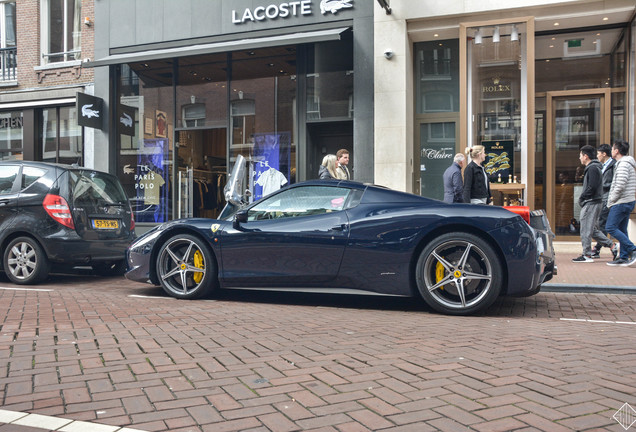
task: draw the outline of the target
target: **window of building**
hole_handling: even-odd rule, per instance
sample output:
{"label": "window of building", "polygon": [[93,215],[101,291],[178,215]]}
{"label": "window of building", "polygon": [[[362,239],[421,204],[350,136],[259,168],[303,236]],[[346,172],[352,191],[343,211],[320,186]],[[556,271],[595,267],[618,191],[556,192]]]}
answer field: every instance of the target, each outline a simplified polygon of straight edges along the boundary
{"label": "window of building", "polygon": [[16,48],[16,6],[15,1],[8,1],[4,2],[0,2],[0,81],[15,81],[17,77],[16,73],[17,69]]}
{"label": "window of building", "polygon": [[205,104],[201,103],[193,103],[191,104],[185,105],[182,107],[183,113],[182,112],[183,120],[183,127],[196,127],[205,125],[206,113],[206,109]]}
{"label": "window of building", "polygon": [[54,63],[78,60],[81,58],[81,0],[42,0],[42,16],[41,20],[42,26],[42,55],[44,63]]}
{"label": "window of building", "polygon": [[418,60],[415,65],[415,77],[417,113],[454,112],[459,111],[459,45],[458,40],[447,40],[416,43],[415,48],[416,55]]}
{"label": "window of building", "polygon": [[236,146],[249,145],[253,147],[253,143],[255,130],[255,117],[256,113],[255,106],[255,101],[252,99],[240,99],[232,101],[231,105],[232,127],[233,131],[232,138],[233,136],[232,147],[235,148],[243,148]]}
{"label": "window of building", "polygon": [[81,128],[77,123],[77,111],[75,106],[67,106],[65,107],[58,107],[44,108],[38,111],[39,122],[38,133],[38,142],[42,151],[40,160],[48,162],[64,163],[69,164],[77,163],[81,165],[83,163],[82,154],[82,139]]}
{"label": "window of building", "polygon": [[15,112],[6,112],[0,113],[0,160],[21,160],[23,152],[23,111],[17,111]]}

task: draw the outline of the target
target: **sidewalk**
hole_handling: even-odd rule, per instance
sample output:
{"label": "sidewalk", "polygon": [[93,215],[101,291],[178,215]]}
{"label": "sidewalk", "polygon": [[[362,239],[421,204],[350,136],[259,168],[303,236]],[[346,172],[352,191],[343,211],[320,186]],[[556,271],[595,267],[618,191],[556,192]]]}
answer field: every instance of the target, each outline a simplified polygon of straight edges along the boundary
{"label": "sidewalk", "polygon": [[557,292],[561,291],[574,292],[607,292],[629,294],[636,294],[636,265],[629,267],[610,267],[605,264],[613,259],[611,253],[606,247],[601,250],[601,258],[592,263],[575,263],[571,260],[580,255],[582,250],[580,242],[554,242],[558,273],[552,280],[542,285],[542,291],[552,291]]}

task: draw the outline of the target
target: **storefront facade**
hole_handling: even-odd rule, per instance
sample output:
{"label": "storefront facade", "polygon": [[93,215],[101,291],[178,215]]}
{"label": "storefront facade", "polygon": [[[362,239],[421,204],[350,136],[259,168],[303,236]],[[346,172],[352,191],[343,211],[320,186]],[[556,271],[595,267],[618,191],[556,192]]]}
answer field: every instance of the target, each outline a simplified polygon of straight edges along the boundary
{"label": "storefront facade", "polygon": [[[586,144],[595,146],[625,138],[634,148],[635,30],[633,1],[613,0],[598,2],[566,1],[517,1],[513,9],[504,1],[480,2],[467,7],[465,2],[441,3],[430,1],[391,0],[390,13],[376,4],[374,30],[375,52],[375,182],[441,200],[443,191],[442,174],[456,153],[476,144],[484,144],[490,157],[486,167],[491,176],[493,194],[499,204],[521,203],[548,211],[553,230],[563,239],[578,237],[578,197],[583,183],[578,156],[580,147]],[[387,146],[400,141],[405,146]]]}
{"label": "storefront facade", "polygon": [[351,152],[354,178],[361,181],[373,181],[373,6],[371,2],[307,0],[288,2],[248,1],[157,1],[150,3],[142,1],[115,0],[96,3],[96,41],[94,62],[96,95],[104,99],[110,111],[109,126],[95,132],[95,167],[117,173],[133,202],[137,222],[152,224],[180,217],[216,217],[225,203],[222,189],[237,156],[242,154],[248,162],[250,199],[254,200],[289,183],[316,177],[323,156],[344,147]]}
{"label": "storefront facade", "polygon": [[0,160],[32,160],[73,164],[83,164],[87,162],[85,154],[89,153],[88,161],[92,160],[92,130],[83,131],[78,122],[77,93],[91,94],[94,88],[93,70],[83,68],[84,59],[93,57],[93,0],[0,0],[0,131]]}

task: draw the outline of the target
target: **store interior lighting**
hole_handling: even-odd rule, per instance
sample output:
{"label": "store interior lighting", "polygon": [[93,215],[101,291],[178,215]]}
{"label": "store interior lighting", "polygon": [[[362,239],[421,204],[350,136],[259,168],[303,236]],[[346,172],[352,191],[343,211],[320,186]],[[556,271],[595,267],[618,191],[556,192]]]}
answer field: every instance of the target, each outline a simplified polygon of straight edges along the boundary
{"label": "store interior lighting", "polygon": [[512,27],[512,31],[510,36],[510,40],[513,41],[518,41],[519,39],[519,34],[517,28],[515,24],[513,24]]}
{"label": "store interior lighting", "polygon": [[499,43],[500,41],[500,31],[499,26],[495,26],[492,39],[493,43]]}
{"label": "store interior lighting", "polygon": [[482,42],[482,35],[481,28],[478,28],[476,34],[475,32],[474,43],[477,44],[481,44]]}

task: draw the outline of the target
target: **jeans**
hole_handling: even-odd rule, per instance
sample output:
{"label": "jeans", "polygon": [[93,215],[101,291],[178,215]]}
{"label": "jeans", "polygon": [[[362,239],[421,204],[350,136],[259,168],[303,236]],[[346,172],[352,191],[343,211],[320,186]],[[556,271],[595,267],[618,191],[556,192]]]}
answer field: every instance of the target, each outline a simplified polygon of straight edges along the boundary
{"label": "jeans", "polygon": [[628,259],[631,253],[635,251],[636,247],[630,240],[627,234],[627,228],[630,214],[636,204],[636,201],[628,203],[614,204],[610,209],[606,225],[606,229],[610,235],[617,239],[620,243],[620,259]]}

